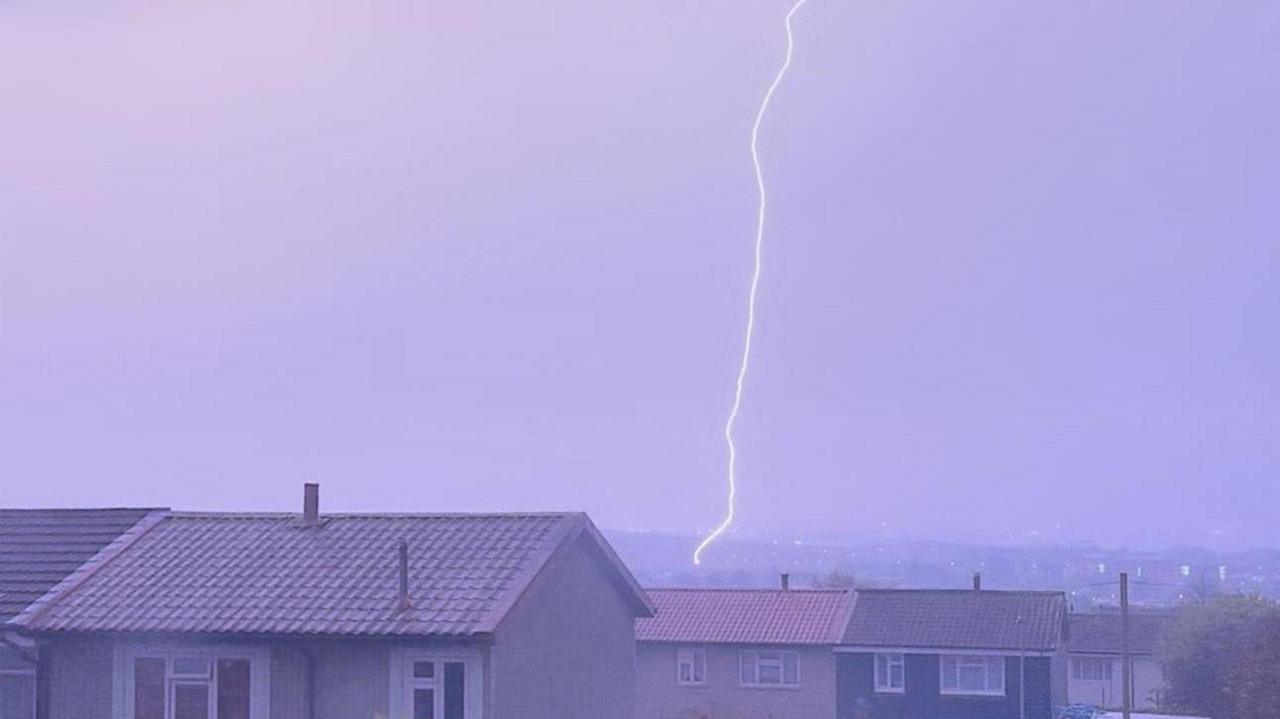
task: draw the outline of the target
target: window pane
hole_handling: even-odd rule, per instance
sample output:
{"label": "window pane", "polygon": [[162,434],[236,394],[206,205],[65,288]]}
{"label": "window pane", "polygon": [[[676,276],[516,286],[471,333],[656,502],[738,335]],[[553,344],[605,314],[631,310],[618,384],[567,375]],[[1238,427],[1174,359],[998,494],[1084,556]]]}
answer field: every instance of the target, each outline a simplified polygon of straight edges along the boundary
{"label": "window pane", "polygon": [[783,682],[789,684],[798,684],[798,655],[789,652],[783,654]]}
{"label": "window pane", "polygon": [[678,675],[680,682],[688,682],[692,681],[692,668],[690,662],[683,661],[679,664]]}
{"label": "window pane", "polygon": [[457,662],[450,662],[445,664],[444,703],[444,719],[464,719],[465,697],[465,664]]}
{"label": "window pane", "polygon": [[774,663],[760,663],[757,668],[758,682],[764,684],[776,684],[781,683],[782,677],[781,667]]}
{"label": "window pane", "polygon": [[15,675],[0,676],[0,719],[35,719],[35,676]]}
{"label": "window pane", "polygon": [[250,662],[245,659],[219,659],[217,663],[217,719],[250,719]]}
{"label": "window pane", "polygon": [[741,669],[741,682],[749,684],[756,682],[756,673],[755,656],[754,652],[742,652],[740,655]]}
{"label": "window pane", "polygon": [[135,719],[165,719],[165,663],[163,659],[155,658],[139,658],[135,660],[134,675],[134,693]]}
{"label": "window pane", "polygon": [[700,651],[693,653],[693,678],[695,682],[702,683],[705,679],[705,653]]}
{"label": "window pane", "polygon": [[210,674],[210,660],[206,657],[176,657],[173,661],[173,676],[180,677],[209,678]]}
{"label": "window pane", "polygon": [[174,719],[209,719],[209,706],[210,690],[208,684],[181,683],[174,685]]}
{"label": "window pane", "polygon": [[1004,659],[1000,657],[989,657],[987,663],[987,682],[986,689],[993,691],[1003,691],[1004,687]]}
{"label": "window pane", "polygon": [[434,690],[430,689],[415,689],[413,695],[413,719],[435,719],[434,698]]}
{"label": "window pane", "polygon": [[956,689],[956,675],[957,671],[956,664],[956,659],[953,657],[945,656],[941,658],[941,680],[942,688],[947,689]]}
{"label": "window pane", "polygon": [[875,654],[875,685],[882,688],[888,686],[887,655],[879,654]]}
{"label": "window pane", "polygon": [[413,664],[413,676],[416,678],[426,678],[430,679],[435,677],[435,661],[415,661]]}
{"label": "window pane", "polygon": [[958,679],[959,688],[967,690],[986,690],[986,674],[985,667],[981,665],[975,665],[968,663],[962,663],[959,668]]}
{"label": "window pane", "polygon": [[895,688],[904,688],[904,668],[903,664],[899,662],[895,662],[890,665],[890,687]]}

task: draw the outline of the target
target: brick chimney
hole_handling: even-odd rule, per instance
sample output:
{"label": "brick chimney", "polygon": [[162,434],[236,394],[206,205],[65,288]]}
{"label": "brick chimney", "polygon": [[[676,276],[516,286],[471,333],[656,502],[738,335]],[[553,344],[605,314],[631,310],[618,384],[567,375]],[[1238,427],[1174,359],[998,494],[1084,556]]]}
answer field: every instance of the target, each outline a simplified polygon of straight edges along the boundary
{"label": "brick chimney", "polygon": [[973,583],[973,591],[982,591],[982,581],[980,572],[974,572],[972,581]]}
{"label": "brick chimney", "polygon": [[790,577],[789,573],[781,573],[780,581],[781,589],[784,591],[788,591],[790,587]]}
{"label": "brick chimney", "polygon": [[319,485],[316,483],[304,483],[304,498],[303,511],[301,523],[305,526],[315,526],[319,524]]}

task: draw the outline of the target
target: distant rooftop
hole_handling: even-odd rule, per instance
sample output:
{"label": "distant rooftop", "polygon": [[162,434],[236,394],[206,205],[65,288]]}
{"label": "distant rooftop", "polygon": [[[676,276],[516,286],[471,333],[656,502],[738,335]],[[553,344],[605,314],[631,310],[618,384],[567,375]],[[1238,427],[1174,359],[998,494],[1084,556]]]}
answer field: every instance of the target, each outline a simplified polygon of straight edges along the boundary
{"label": "distant rooftop", "polygon": [[[1069,650],[1073,652],[1119,655],[1122,651],[1122,623],[1119,614],[1074,614],[1070,616]],[[1143,613],[1130,615],[1130,651],[1135,654],[1152,655],[1156,653],[1162,635],[1172,624],[1175,617],[1171,614]]]}
{"label": "distant rooftop", "polygon": [[636,620],[636,635],[638,641],[789,645],[833,645],[838,643],[844,630],[852,593],[844,590],[718,589],[650,589],[648,593],[656,609],[655,617]]}
{"label": "distant rooftop", "polygon": [[0,624],[17,615],[131,528],[154,510],[135,508],[112,509],[0,509]]}
{"label": "distant rooftop", "polygon": [[1052,651],[1061,644],[1067,608],[1065,596],[1057,592],[969,590],[859,590],[843,641],[844,645],[864,647],[1038,651]]}

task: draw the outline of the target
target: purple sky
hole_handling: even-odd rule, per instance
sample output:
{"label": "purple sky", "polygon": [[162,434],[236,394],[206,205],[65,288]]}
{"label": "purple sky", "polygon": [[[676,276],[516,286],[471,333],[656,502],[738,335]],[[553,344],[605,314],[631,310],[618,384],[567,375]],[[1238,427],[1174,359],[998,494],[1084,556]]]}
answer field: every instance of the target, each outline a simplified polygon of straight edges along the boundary
{"label": "purple sky", "polygon": [[[731,394],[748,281],[755,196],[747,145],[753,111],[783,48],[780,0],[303,3],[145,4],[15,0],[0,9],[0,505],[141,504],[196,508],[295,509],[303,480],[321,481],[328,510],[588,509],[602,526],[704,531],[720,518],[724,488],[720,425]],[[865,2],[811,0],[797,20],[797,59],[766,123],[762,146],[773,197],[756,356],[741,423],[741,529],[889,530],[926,536],[1250,543],[1279,542],[1280,206],[1280,4],[1271,1]]]}

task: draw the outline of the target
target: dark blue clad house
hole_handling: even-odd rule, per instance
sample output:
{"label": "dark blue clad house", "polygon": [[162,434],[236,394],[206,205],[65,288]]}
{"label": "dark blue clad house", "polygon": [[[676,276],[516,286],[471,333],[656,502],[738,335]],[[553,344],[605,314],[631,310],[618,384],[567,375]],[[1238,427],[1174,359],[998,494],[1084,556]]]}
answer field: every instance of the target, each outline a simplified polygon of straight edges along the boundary
{"label": "dark blue clad house", "polygon": [[1063,593],[972,590],[859,590],[842,645],[837,648],[837,719],[1052,719],[1054,708],[1066,703],[1065,639],[1068,609]]}

